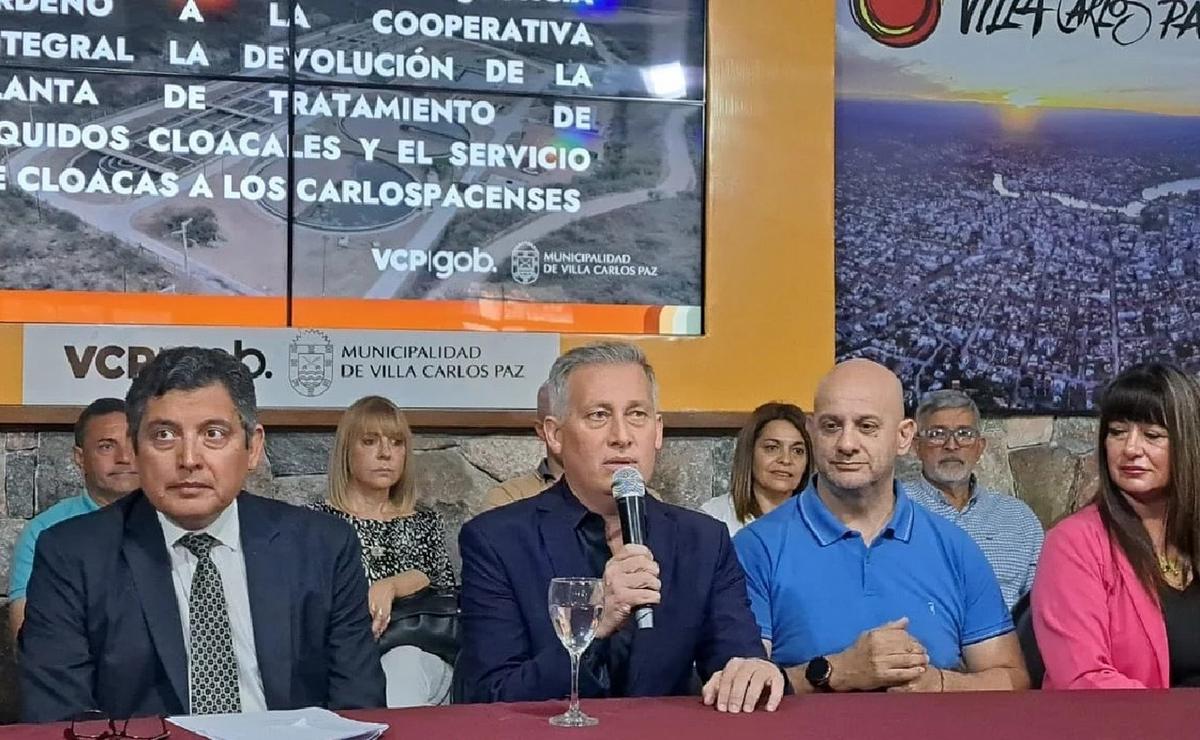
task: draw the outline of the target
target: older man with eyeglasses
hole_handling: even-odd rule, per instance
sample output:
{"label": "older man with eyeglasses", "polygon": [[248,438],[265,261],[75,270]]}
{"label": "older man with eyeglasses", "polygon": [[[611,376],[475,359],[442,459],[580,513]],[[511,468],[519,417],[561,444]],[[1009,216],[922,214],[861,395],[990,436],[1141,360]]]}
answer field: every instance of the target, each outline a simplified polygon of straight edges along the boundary
{"label": "older man with eyeglasses", "polygon": [[987,443],[980,430],[980,414],[974,401],[962,391],[947,389],[927,393],[922,399],[915,416],[918,427],[914,449],[923,466],[921,478],[905,482],[911,497],[932,512],[952,521],[966,531],[980,547],[996,575],[1005,602],[1010,610],[1031,588],[1044,537],[1042,525],[1029,506],[1015,496],[988,489],[978,484],[974,472]]}

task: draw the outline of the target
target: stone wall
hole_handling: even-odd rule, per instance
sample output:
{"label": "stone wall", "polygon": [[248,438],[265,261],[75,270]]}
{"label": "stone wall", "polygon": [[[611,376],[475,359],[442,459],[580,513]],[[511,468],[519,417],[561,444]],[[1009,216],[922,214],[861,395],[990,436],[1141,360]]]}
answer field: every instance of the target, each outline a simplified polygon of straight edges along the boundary
{"label": "stone wall", "polygon": [[[1095,484],[1095,419],[1036,417],[984,421],[988,445],[978,472],[983,484],[1023,497],[1047,526],[1076,508],[1090,496]],[[447,541],[457,565],[457,532],[461,524],[479,511],[484,493],[498,481],[523,473],[535,465],[542,455],[539,441],[531,435],[486,435],[464,436],[419,435],[414,446],[414,462],[421,503],[439,509],[449,525]],[[83,483],[71,461],[71,437],[65,432],[7,431],[0,461],[0,592],[6,592],[12,548],[26,519],[64,497],[78,494]],[[693,508],[728,489],[733,436],[667,436],[651,485],[669,501]],[[246,486],[251,491],[301,505],[323,499],[331,432],[268,432],[266,459]],[[11,721],[16,714],[15,671],[8,639],[0,639],[0,721]],[[919,474],[915,459],[903,460],[901,478]],[[0,624],[7,626],[7,603],[0,600]]]}

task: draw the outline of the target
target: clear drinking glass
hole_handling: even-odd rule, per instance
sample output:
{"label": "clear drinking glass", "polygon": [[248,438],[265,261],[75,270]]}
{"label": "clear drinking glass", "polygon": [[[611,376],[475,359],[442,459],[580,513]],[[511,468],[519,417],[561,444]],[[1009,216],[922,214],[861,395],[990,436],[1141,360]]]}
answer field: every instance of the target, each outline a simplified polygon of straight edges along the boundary
{"label": "clear drinking glass", "polygon": [[603,584],[599,578],[554,578],[550,583],[548,600],[551,620],[558,636],[571,657],[571,691],[569,708],[565,713],[549,719],[551,725],[562,727],[580,727],[596,725],[598,720],[583,713],[579,706],[578,678],[580,658],[594,638],[600,617],[603,603]]}

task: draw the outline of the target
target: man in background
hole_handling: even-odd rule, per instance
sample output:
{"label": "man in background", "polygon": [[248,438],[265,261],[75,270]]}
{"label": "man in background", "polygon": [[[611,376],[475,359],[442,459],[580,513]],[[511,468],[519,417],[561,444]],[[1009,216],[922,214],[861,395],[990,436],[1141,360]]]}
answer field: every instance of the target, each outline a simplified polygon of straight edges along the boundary
{"label": "man in background", "polygon": [[[536,469],[503,482],[492,488],[485,494],[483,510],[488,510],[537,495],[554,484],[563,473],[562,460],[546,445],[544,456]],[[535,433],[545,446],[546,440],[544,422],[549,413],[549,387],[548,382],[540,386],[537,393],[537,406],[534,427]]]}
{"label": "man in background", "polygon": [[988,489],[978,484],[974,472],[987,443],[980,430],[980,414],[974,401],[962,391],[949,389],[930,392],[922,398],[915,417],[918,429],[914,449],[922,464],[922,477],[905,485],[913,499],[934,513],[951,521],[967,532],[980,547],[996,575],[1006,606],[1011,610],[1020,598],[1031,589],[1044,537],[1041,523],[1028,505],[1014,496]]}
{"label": "man in background", "polygon": [[73,461],[82,474],[85,491],[79,495],[63,499],[30,520],[25,526],[16,544],[12,558],[9,585],[11,635],[14,642],[25,619],[26,589],[32,571],[36,543],[43,532],[58,523],[77,516],[95,511],[114,502],[139,487],[139,480],[128,435],[124,401],[116,398],[100,398],[88,405],[79,416],[74,427]]}

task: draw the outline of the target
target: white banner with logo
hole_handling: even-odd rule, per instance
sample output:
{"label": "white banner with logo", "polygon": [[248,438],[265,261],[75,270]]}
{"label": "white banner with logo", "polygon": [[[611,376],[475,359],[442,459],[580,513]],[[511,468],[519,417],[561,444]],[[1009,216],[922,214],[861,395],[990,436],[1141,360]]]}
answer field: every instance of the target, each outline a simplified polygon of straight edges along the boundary
{"label": "white banner with logo", "polygon": [[26,325],[24,330],[23,403],[29,405],[83,405],[100,396],[123,397],[133,376],[164,347],[191,345],[222,348],[239,358],[253,372],[259,408],[343,408],[365,395],[383,395],[405,408],[468,409],[532,409],[535,405],[537,388],[545,379],[560,347],[558,334],[538,334],[239,328],[52,325]]}

